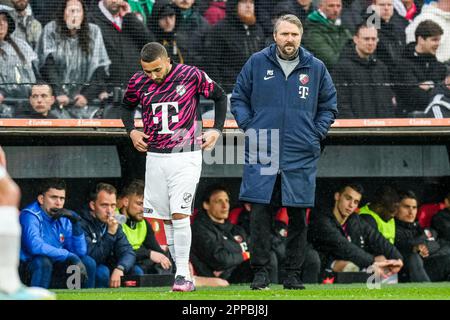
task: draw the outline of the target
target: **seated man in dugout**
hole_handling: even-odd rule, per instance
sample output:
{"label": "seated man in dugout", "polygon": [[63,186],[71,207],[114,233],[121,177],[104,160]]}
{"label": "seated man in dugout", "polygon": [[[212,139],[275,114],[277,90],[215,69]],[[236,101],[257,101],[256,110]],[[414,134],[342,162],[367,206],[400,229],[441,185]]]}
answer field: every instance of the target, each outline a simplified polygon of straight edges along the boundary
{"label": "seated man in dugout", "polygon": [[334,194],[334,206],[329,210],[324,210],[311,215],[308,235],[308,239],[319,253],[322,261],[322,274],[337,272],[356,272],[371,267],[375,273],[386,278],[399,272],[403,265],[402,257],[398,250],[375,229],[370,226],[355,212],[361,200],[363,192],[362,186],[353,183],[345,185]]}

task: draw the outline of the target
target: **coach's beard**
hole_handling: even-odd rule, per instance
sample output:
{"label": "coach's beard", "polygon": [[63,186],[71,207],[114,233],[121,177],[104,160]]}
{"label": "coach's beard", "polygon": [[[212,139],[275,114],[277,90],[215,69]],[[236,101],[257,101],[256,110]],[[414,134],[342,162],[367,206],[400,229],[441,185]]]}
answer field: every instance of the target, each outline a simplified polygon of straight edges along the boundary
{"label": "coach's beard", "polygon": [[[277,47],[277,52],[280,57],[284,60],[293,60],[298,56],[299,48],[295,49],[295,46],[291,44],[287,44],[282,47],[278,46]],[[286,50],[287,45],[288,46],[292,47],[296,50],[294,50],[290,52]]]}

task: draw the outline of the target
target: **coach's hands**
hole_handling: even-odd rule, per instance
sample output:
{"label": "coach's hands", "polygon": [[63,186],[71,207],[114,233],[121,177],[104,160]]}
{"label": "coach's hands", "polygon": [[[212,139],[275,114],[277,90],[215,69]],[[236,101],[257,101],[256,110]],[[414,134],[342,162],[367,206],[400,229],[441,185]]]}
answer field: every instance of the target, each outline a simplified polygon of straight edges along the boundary
{"label": "coach's hands", "polygon": [[135,129],[130,132],[130,137],[132,141],[134,146],[138,151],[143,152],[147,152],[147,144],[144,140],[149,138],[149,136],[142,132]]}
{"label": "coach's hands", "polygon": [[217,141],[220,136],[220,132],[217,130],[211,130],[204,132],[202,135],[202,142],[201,148],[207,151],[209,151],[213,149]]}

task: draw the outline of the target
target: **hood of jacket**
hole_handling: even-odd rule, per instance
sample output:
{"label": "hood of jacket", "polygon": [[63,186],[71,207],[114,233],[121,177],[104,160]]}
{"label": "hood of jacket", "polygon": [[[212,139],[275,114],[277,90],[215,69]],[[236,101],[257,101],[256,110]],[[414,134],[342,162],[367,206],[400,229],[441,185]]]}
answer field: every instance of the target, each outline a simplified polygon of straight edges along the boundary
{"label": "hood of jacket", "polygon": [[7,21],[8,25],[8,29],[7,36],[11,34],[15,31],[15,23],[13,18],[11,14],[11,9],[3,5],[0,5],[0,14],[5,14],[6,16]]}

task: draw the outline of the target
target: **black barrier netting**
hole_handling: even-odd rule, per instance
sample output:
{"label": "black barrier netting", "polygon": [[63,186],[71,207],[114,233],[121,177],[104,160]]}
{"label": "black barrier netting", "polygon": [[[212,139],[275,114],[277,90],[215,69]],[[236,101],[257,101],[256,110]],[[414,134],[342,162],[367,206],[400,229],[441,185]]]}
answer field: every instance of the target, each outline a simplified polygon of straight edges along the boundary
{"label": "black barrier netting", "polygon": [[[249,56],[274,43],[273,25],[279,15],[294,14],[301,20],[303,27],[301,45],[324,63],[331,75],[337,90],[339,117],[340,118],[448,117],[450,106],[450,5],[449,1],[377,0],[373,2],[364,0],[239,0],[218,1],[196,0],[84,0],[0,0],[0,118],[47,117],[48,108],[53,118],[119,118],[118,108],[129,79],[140,68],[140,50],[147,42],[156,41],[164,45],[172,61],[197,66],[223,87],[227,93],[231,93],[239,73]],[[35,82],[51,84],[52,92],[31,93],[31,87]],[[202,99],[200,104],[202,113],[211,112],[212,103]],[[283,76],[280,66],[274,66],[274,72]],[[299,94],[302,83],[297,78]],[[306,69],[300,73],[311,76]]]}

